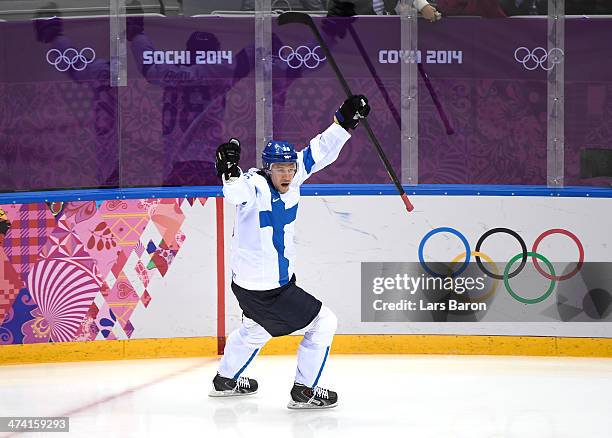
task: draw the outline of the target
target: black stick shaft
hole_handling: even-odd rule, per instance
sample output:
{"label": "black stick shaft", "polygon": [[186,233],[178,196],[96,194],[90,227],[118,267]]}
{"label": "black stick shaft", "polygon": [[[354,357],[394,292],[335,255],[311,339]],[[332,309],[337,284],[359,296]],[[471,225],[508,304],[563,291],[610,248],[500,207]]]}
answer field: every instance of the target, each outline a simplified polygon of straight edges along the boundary
{"label": "black stick shaft", "polygon": [[[294,12],[291,12],[280,15],[279,19],[279,24],[294,22],[305,24],[310,27],[342,87],[347,97],[354,95],[335,61],[326,43],[323,39],[318,29],[312,20],[312,18],[306,14]],[[410,202],[405,192],[383,150],[378,140],[374,134],[367,120],[365,118],[362,122],[367,132],[369,137],[385,167],[388,174],[398,191],[408,211],[412,211],[414,208]]]}

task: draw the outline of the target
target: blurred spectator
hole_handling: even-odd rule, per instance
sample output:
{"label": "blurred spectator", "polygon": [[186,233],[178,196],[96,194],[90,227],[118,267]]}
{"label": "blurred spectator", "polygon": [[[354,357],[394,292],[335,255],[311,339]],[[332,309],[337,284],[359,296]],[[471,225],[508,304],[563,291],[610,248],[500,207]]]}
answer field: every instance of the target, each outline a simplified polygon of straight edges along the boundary
{"label": "blurred spectator", "polygon": [[499,0],[500,5],[507,16],[520,15],[547,15],[547,10],[548,0]]}
{"label": "blurred spectator", "polygon": [[[339,16],[368,15],[393,15],[397,14],[397,8],[400,0],[329,0],[328,5],[328,17]],[[423,16],[423,17],[432,22],[440,19],[441,15],[434,6],[425,0],[414,0],[413,4]]]}
{"label": "blurred spectator", "polygon": [[[70,64],[65,61],[67,50],[77,52],[73,47],[78,47],[64,32],[62,13],[55,2],[49,2],[38,10],[33,21],[35,40],[46,45],[47,55],[55,51],[55,65],[72,80],[88,88],[91,93],[68,93],[66,99],[70,108],[87,108],[82,118],[73,118],[71,128],[82,132],[82,136],[74,141],[82,142],[81,157],[84,166],[89,165],[97,169],[95,179],[102,187],[119,186],[117,143],[117,110],[118,106],[116,89],[110,86],[110,61],[97,56],[92,49],[73,57]],[[76,61],[78,68],[69,68]],[[64,53],[61,59],[56,55]]]}
{"label": "blurred spectator", "polygon": [[[131,42],[131,51],[142,75],[149,83],[163,89],[161,115],[161,139],[164,146],[148,153],[162,153],[148,161],[164,167],[147,173],[151,185],[157,185],[155,178],[161,179],[161,185],[218,185],[214,162],[215,152],[209,148],[223,141],[218,137],[226,135],[224,123],[229,106],[226,101],[227,95],[238,83],[251,74],[255,67],[256,47],[250,45],[236,53],[231,64],[202,64],[195,61],[198,53],[218,53],[223,46],[218,36],[210,32],[200,30],[192,32],[185,44],[185,50],[191,54],[189,62],[173,64],[145,63],[145,54],[157,51],[154,42],[145,32],[144,20],[142,15],[128,15],[126,26],[127,39]],[[286,46],[276,33],[272,33],[272,74],[278,87],[273,87],[272,91],[275,107],[286,108],[287,93],[292,82],[302,77],[304,70],[293,67],[280,58],[281,49]],[[274,121],[282,125],[284,115],[276,111]],[[157,33],[157,38],[163,42],[163,34]],[[129,122],[128,117],[124,115],[125,127]],[[228,123],[238,124],[234,119]],[[232,117],[236,112],[228,111]],[[132,127],[133,132],[139,130]]]}
{"label": "blurred spectator", "polygon": [[463,15],[478,16],[490,18],[502,18],[507,16],[497,0],[437,0],[437,6],[441,13],[447,16],[456,15]]}
{"label": "blurred spectator", "polygon": [[[508,16],[515,15],[546,15],[548,12],[548,0],[499,0],[500,5],[504,11]],[[566,0],[565,5],[565,15],[585,15],[612,14],[612,0]]]}
{"label": "blurred spectator", "polygon": [[608,14],[612,14],[612,0],[566,0],[566,15],[587,15]]}
{"label": "blurred spectator", "polygon": [[[323,4],[323,0],[298,0],[304,10],[311,11],[322,11],[326,9]],[[291,10],[291,4],[290,0],[272,0],[272,9],[285,8]],[[255,0],[242,0],[241,10],[246,11],[253,11],[254,9]]]}
{"label": "blurred spectator", "polygon": [[[193,31],[185,43],[185,51],[191,53],[188,61],[185,57],[181,62],[156,64],[145,60],[145,54],[151,54],[157,50],[153,42],[145,32],[143,12],[139,2],[135,0],[129,5],[136,9],[140,7],[139,14],[128,16],[126,22],[126,39],[131,42],[131,50],[141,75],[151,84],[163,89],[161,111],[161,146],[156,143],[154,148],[148,146],[147,153],[151,165],[158,166],[143,176],[153,185],[208,185],[217,183],[214,165],[214,151],[210,151],[210,145],[218,143],[223,131],[222,123],[225,117],[227,95],[236,83],[248,75],[250,68],[248,55],[244,49],[236,55],[233,64],[201,64],[196,61],[198,53],[220,53],[221,43],[215,34],[204,31]],[[124,130],[138,130],[130,125],[130,114],[127,110],[124,115]],[[140,148],[144,145],[135,142]],[[138,120],[132,124],[137,127]]]}

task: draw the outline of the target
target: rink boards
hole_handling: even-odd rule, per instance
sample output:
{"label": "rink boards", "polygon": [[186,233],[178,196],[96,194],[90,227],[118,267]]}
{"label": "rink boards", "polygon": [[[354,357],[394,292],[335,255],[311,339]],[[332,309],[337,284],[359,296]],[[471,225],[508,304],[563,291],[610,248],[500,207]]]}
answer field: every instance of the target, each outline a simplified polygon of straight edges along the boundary
{"label": "rink boards", "polygon": [[[36,343],[37,351],[74,360],[92,358],[214,354],[222,346],[223,336],[239,325],[241,312],[230,288],[229,252],[235,208],[219,197],[184,197],[0,204],[10,225],[3,240],[1,250],[0,338],[3,344],[23,344],[18,356],[25,357],[23,347]],[[578,260],[582,248],[584,262],[611,262],[612,234],[609,227],[612,205],[607,197],[573,196],[557,191],[554,195],[526,196],[516,193],[446,196],[442,194],[413,196],[415,211],[407,214],[400,199],[383,191],[383,195],[334,192],[324,195],[309,188],[301,201],[296,223],[297,269],[298,284],[324,302],[338,315],[339,324],[335,350],[349,352],[393,352],[576,355],[611,355],[611,323],[598,321],[582,322],[549,321],[528,323],[504,322],[362,322],[361,267],[364,262],[419,262],[418,248],[427,234],[441,227],[453,229],[464,237],[472,250],[486,229],[507,228],[516,231],[529,247],[547,230],[565,230],[579,240],[579,245],[565,234],[549,235],[539,244],[539,251],[552,261]],[[441,233],[424,244],[423,256],[428,260],[454,258],[464,247],[461,240]],[[267,349],[271,353],[294,352],[297,339],[274,340]],[[486,252],[493,258],[507,258],[507,246],[492,238]],[[95,342],[86,353],[75,342],[121,340],[122,342]],[[61,351],[53,348],[60,343],[70,343]],[[5,360],[14,354],[0,348]]]}

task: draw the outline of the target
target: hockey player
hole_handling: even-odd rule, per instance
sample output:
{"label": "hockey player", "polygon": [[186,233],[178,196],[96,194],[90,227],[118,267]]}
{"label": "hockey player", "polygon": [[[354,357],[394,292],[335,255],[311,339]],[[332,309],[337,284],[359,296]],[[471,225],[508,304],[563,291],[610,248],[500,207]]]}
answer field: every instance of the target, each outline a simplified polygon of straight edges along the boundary
{"label": "hockey player", "polygon": [[367,99],[359,94],[346,100],[336,112],[331,126],[311,140],[309,145],[298,153],[292,144],[282,141],[269,141],[262,154],[263,169],[254,168],[245,173],[239,168],[240,144],[235,138],[217,148],[216,169],[223,182],[223,193],[227,201],[237,206],[231,255],[232,278],[231,286],[243,312],[242,326],[228,337],[217,374],[214,378],[210,396],[231,396],[254,394],[258,388],[258,381],[241,375],[269,339],[305,328],[305,335],[298,348],[295,382],[290,392],[289,408],[296,409],[333,407],[337,405],[337,393],[318,386],[337,325],[336,316],[316,298],[297,286],[294,271],[294,227],[302,183],[313,174],[335,161],[343,146],[350,137],[348,130],[356,128],[361,118],[367,117],[370,110]]}

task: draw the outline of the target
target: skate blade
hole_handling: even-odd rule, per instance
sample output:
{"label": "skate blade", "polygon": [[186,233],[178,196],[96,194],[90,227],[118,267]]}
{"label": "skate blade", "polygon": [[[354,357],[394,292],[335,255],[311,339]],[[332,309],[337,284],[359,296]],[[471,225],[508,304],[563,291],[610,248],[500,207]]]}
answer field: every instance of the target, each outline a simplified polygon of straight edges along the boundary
{"label": "skate blade", "polygon": [[213,388],[209,393],[208,395],[211,397],[230,397],[247,396],[251,395],[256,394],[258,390],[256,390],[252,392],[242,393],[228,390],[226,391],[218,391]]}
{"label": "skate blade", "polygon": [[326,409],[336,407],[338,404],[338,402],[328,405],[319,406],[311,403],[296,402],[292,400],[290,400],[287,406],[287,408],[292,409],[304,409],[302,410],[311,409]]}

